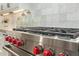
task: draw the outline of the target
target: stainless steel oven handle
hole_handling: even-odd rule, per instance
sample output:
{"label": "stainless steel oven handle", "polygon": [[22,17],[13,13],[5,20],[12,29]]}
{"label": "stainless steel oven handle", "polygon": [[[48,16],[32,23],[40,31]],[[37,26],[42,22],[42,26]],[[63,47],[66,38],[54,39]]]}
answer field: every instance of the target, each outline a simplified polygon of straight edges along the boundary
{"label": "stainless steel oven handle", "polygon": [[5,46],[2,48],[16,56],[20,56],[19,55],[7,47]]}

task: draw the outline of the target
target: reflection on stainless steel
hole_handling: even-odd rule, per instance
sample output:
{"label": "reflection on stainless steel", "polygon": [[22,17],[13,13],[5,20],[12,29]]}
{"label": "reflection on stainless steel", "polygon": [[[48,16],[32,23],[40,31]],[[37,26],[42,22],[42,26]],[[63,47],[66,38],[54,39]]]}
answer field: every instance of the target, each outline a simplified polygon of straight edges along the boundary
{"label": "reflection on stainless steel", "polygon": [[42,56],[40,55],[45,56],[78,56],[79,54],[79,42],[76,42],[76,38],[78,38],[79,36],[79,29],[65,28],[58,28],[44,27],[29,27],[25,28],[13,29],[16,31],[8,31],[6,30],[5,34],[6,32],[7,36],[9,36],[9,40],[4,40],[9,43],[10,43],[11,46],[14,46],[18,48],[18,49],[16,49],[17,51],[19,48],[24,51],[29,51],[27,52],[33,55],[38,55]]}
{"label": "reflection on stainless steel", "polygon": [[28,53],[24,51],[23,51],[20,49],[13,46],[7,45],[6,45],[2,48],[9,52],[10,55],[15,56],[30,56],[32,55]]}

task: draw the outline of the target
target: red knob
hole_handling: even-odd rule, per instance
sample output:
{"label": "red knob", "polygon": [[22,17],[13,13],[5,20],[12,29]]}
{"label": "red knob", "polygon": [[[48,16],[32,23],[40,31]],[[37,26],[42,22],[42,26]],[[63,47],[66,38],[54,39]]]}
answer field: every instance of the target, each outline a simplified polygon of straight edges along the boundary
{"label": "red knob", "polygon": [[17,48],[18,47],[23,45],[23,41],[21,40],[17,40],[16,43]]}
{"label": "red knob", "polygon": [[13,37],[12,43],[15,44],[17,43],[17,40],[14,38]]}
{"label": "red knob", "polygon": [[10,37],[11,36],[6,36],[5,39],[5,41],[9,41],[8,40]]}
{"label": "red knob", "polygon": [[13,37],[9,37],[8,40],[11,44]]}
{"label": "red knob", "polygon": [[34,55],[36,55],[40,53],[40,49],[38,47],[34,47],[33,52]]}
{"label": "red knob", "polygon": [[65,54],[63,53],[59,53],[58,56],[65,56]]}
{"label": "red knob", "polygon": [[43,52],[43,47],[40,45],[36,46],[35,46],[33,50],[33,54],[35,55],[39,54]]}
{"label": "red knob", "polygon": [[54,55],[53,51],[49,50],[47,50],[45,49],[43,53],[44,56],[53,56]]}

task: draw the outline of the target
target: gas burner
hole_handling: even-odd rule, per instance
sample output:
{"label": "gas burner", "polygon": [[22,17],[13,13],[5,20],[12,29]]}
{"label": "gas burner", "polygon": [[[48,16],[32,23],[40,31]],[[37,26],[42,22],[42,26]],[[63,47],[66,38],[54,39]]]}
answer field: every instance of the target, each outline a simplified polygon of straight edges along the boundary
{"label": "gas burner", "polygon": [[68,37],[69,36],[71,38],[77,38],[79,35],[79,29],[69,28],[62,28],[50,27],[28,27],[26,28],[16,28],[12,30],[19,31],[28,32],[32,33],[37,34],[39,34],[51,36],[57,35],[60,36],[67,36]]}

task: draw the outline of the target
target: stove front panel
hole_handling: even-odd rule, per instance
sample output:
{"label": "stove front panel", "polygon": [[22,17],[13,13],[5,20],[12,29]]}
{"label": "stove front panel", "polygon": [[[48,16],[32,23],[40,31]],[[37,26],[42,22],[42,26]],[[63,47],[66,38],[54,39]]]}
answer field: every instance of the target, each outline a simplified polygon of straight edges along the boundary
{"label": "stove front panel", "polygon": [[[64,41],[65,39],[62,40],[56,39],[53,37],[52,38],[45,36],[33,34],[29,33],[29,35],[26,31],[26,33],[19,33],[15,31],[11,32],[7,32],[8,35],[13,37],[18,38],[18,39],[23,41],[23,43],[20,47],[19,45],[18,48],[20,48],[27,51],[32,54],[34,54],[34,49],[37,45],[37,48],[40,44],[42,46],[43,50],[41,53],[35,54],[38,55],[44,55],[44,51],[45,49],[49,50],[52,49],[53,50],[54,48],[55,52],[56,50],[55,55],[59,55],[58,54],[63,52],[64,50],[64,54],[67,55],[71,56],[75,56],[79,55],[79,45],[78,47],[79,44],[75,42],[74,44],[74,42]],[[9,42],[7,42],[13,45],[17,47],[17,46],[15,45],[17,44],[13,44]]]}

